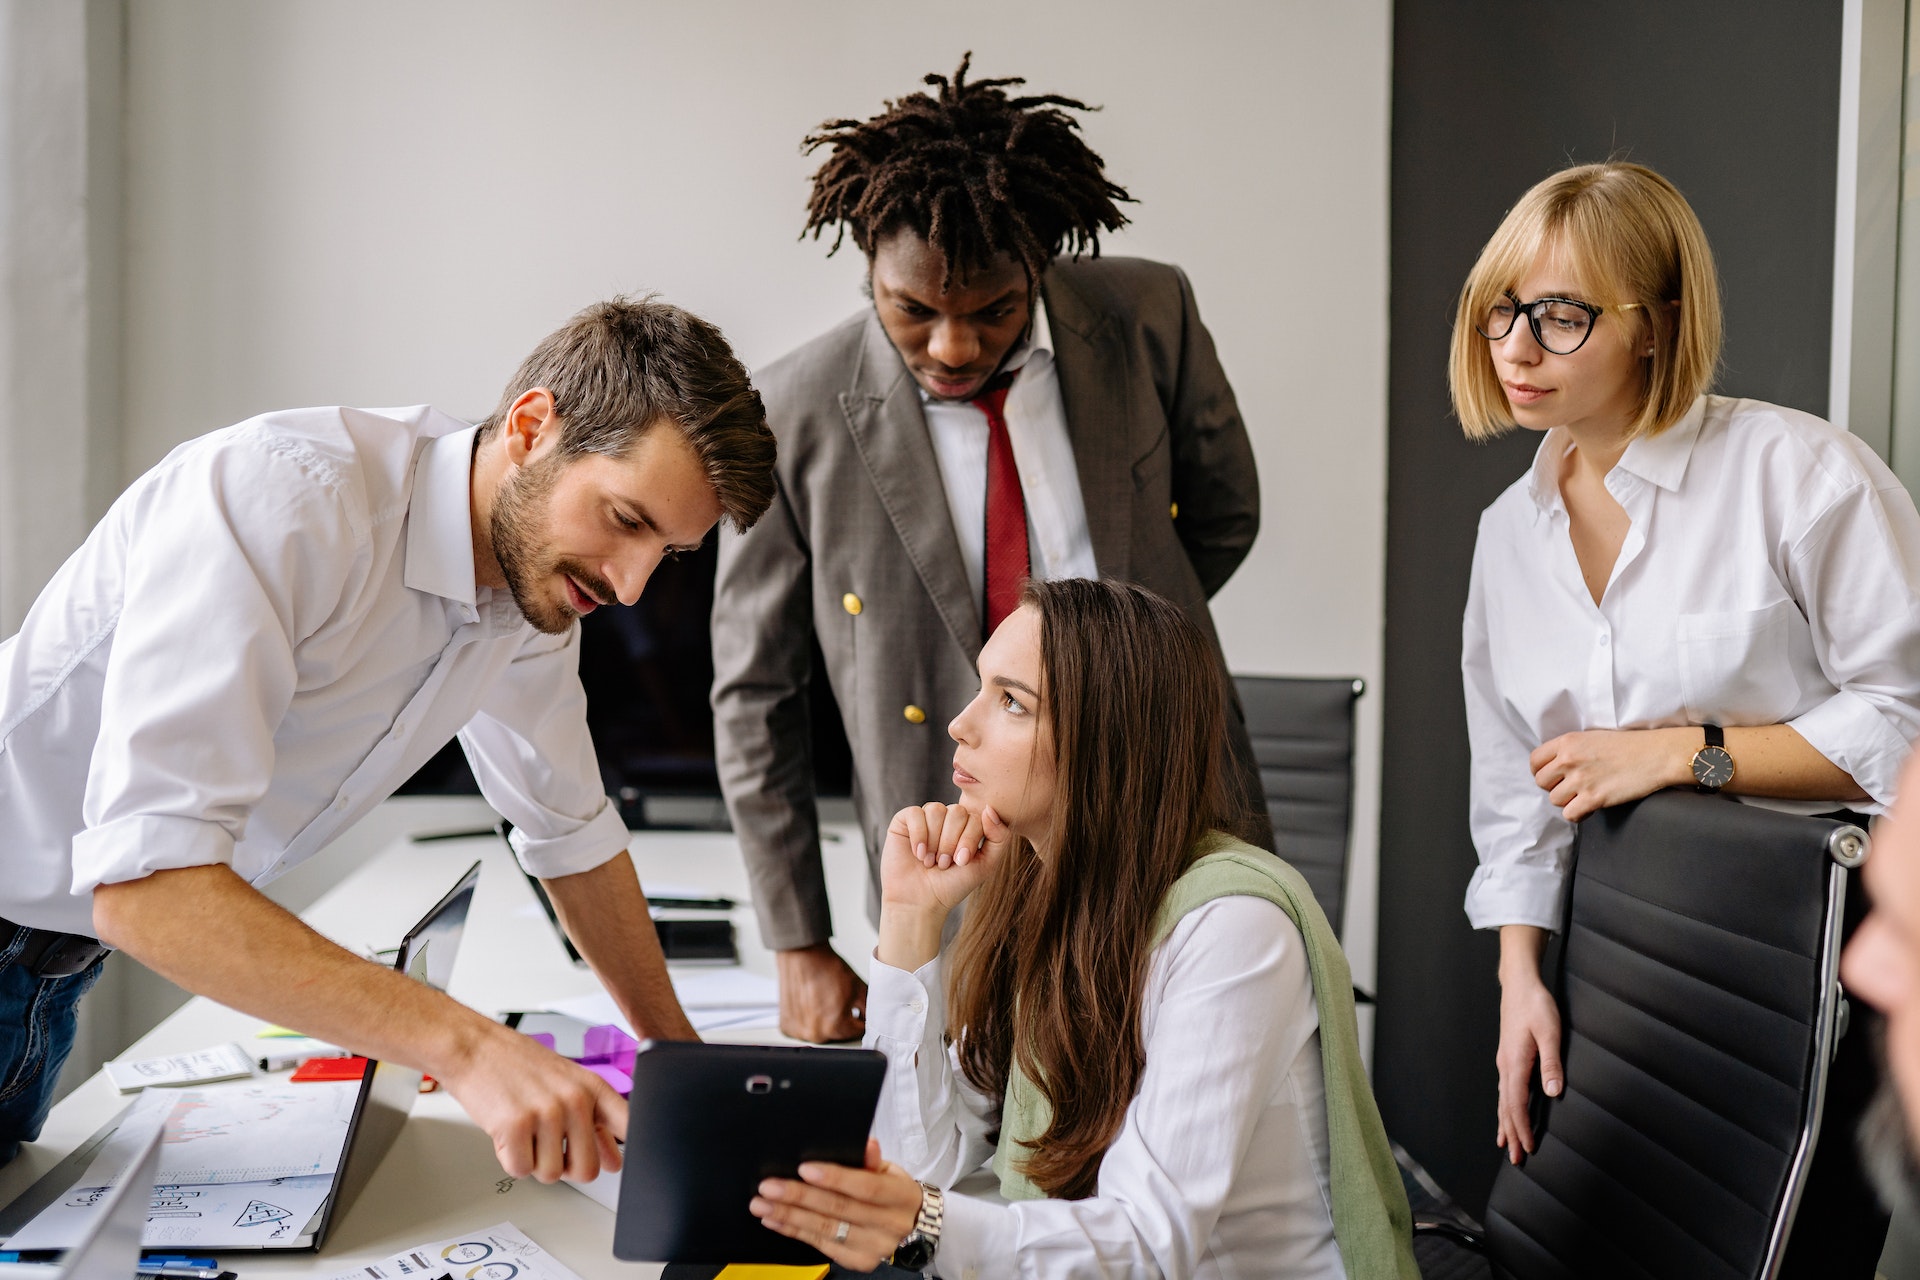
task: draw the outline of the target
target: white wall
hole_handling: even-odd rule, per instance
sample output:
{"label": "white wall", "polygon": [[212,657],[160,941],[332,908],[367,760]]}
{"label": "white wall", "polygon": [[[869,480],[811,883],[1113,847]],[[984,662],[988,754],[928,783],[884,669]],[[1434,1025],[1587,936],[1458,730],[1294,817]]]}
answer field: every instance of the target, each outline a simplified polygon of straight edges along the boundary
{"label": "white wall", "polygon": [[1255,438],[1266,506],[1255,552],[1215,603],[1222,636],[1237,671],[1367,677],[1350,945],[1357,978],[1371,982],[1384,539],[1389,15],[1388,0],[1161,4],[979,0],[961,10],[903,3],[625,3],[614,0],[200,0],[129,5],[127,30],[125,464],[129,479],[181,440],[260,411],[301,403],[436,403],[459,415],[483,414],[524,352],[573,310],[612,291],[654,289],[720,323],[751,366],[766,362],[859,307],[860,259],[796,241],[812,161],[799,155],[799,138],[827,117],[868,115],[972,48],[980,74],[1025,74],[1033,86],[1105,105],[1085,121],[1087,137],[1140,202],[1108,251],[1173,260],[1188,269]]}

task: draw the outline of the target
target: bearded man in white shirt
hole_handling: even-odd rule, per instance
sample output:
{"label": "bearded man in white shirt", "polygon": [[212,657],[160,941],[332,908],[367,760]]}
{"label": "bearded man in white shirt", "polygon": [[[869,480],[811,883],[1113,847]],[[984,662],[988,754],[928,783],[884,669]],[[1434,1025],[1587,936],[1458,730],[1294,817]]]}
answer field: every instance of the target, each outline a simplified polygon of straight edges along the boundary
{"label": "bearded man in white shirt", "polygon": [[[1185,274],[1166,263],[1097,257],[1098,236],[1127,222],[1115,202],[1126,200],[1065,110],[1085,105],[1056,95],[1008,96],[1020,79],[968,80],[965,59],[954,77],[928,76],[938,93],[903,96],[874,119],[830,122],[806,144],[833,150],[814,178],[807,230],[848,233],[868,260],[872,306],[759,373],[780,449],[779,492],[770,516],[749,533],[722,537],[713,613],[715,739],[720,780],[751,875],[763,941],[778,954],[782,1031],[807,1041],[859,1037],[865,988],[833,949],[813,792],[810,642],[817,639],[848,743],[877,912],[878,866],[888,824],[902,806],[957,796],[942,723],[975,694],[982,641],[1013,608],[1022,580],[1108,577],[1144,586],[1178,604],[1205,635],[1225,674],[1208,602],[1244,560],[1259,529],[1259,489],[1250,438]],[[1251,843],[1273,843],[1247,730],[1229,681],[1227,782]]]}
{"label": "bearded man in white shirt", "polygon": [[568,932],[642,1035],[692,1038],[670,985],[616,811],[603,794],[577,672],[579,616],[615,599],[632,604],[662,557],[698,545],[721,518],[748,528],[771,502],[774,447],[757,391],[716,328],[664,302],[617,300],[587,309],[535,348],[487,421],[475,429],[426,406],[395,410],[309,409],[265,415],[184,444],[126,490],[0,650],[0,1036],[0,1164],[37,1135],[74,1031],[74,1009],[110,947],[221,1003],[433,1074],[489,1134],[508,1174],[588,1179],[617,1164],[626,1104],[594,1075],[427,987],[329,943],[257,891],[371,810],[457,732],[488,801],[513,823],[516,855],[545,885]]}

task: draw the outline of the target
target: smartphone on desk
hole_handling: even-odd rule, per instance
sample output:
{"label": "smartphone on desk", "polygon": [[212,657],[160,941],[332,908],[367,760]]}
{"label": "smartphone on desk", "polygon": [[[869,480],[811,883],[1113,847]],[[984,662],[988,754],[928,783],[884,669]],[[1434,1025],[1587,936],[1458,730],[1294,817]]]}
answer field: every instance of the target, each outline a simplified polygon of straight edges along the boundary
{"label": "smartphone on desk", "polygon": [[805,1264],[827,1261],[815,1248],[765,1228],[747,1206],[766,1177],[795,1178],[801,1162],[817,1160],[861,1168],[886,1068],[885,1056],[870,1050],[647,1041],[636,1056],[613,1250],[618,1260],[646,1262]]}

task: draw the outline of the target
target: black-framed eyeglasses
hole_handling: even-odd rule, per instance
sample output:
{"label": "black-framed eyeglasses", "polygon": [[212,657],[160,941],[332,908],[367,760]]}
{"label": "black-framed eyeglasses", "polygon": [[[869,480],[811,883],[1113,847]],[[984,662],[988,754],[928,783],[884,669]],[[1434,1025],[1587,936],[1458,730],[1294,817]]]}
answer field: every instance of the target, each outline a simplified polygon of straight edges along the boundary
{"label": "black-framed eyeglasses", "polygon": [[[1524,314],[1535,340],[1544,350],[1557,355],[1571,355],[1587,341],[1597,319],[1606,309],[1580,300],[1550,296],[1523,303],[1510,290],[1493,302],[1476,326],[1476,332],[1490,341],[1498,341],[1508,336],[1519,316]],[[1632,309],[1641,303],[1616,304],[1616,309]]]}

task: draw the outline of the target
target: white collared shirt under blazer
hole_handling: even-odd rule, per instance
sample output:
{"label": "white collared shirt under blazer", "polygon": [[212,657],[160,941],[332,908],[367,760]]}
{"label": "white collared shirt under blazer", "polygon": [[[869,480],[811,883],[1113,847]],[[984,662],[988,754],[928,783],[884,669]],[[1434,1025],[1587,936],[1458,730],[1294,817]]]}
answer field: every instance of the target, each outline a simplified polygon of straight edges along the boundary
{"label": "white collared shirt under blazer", "polygon": [[591,869],[625,849],[628,834],[601,786],[577,673],[578,629],[548,637],[527,624],[508,592],[475,587],[469,476],[474,429],[425,406],[395,410],[307,409],[265,415],[182,444],[128,489],[41,594],[18,633],[0,647],[0,916],[31,926],[91,934],[91,890],[169,868],[222,863],[259,886],[316,852],[386,797],[458,732],[487,800],[514,824],[516,849],[528,870],[547,877]]}
{"label": "white collared shirt under blazer", "polygon": [[[1850,807],[1880,813],[1891,803],[1900,766],[1920,730],[1920,515],[1899,481],[1860,439],[1808,414],[1756,401],[1704,395],[1677,424],[1657,435],[1634,440],[1604,482],[1632,522],[1598,606],[1582,578],[1556,476],[1570,443],[1559,429],[1547,433],[1530,468],[1481,517],[1463,629],[1463,674],[1472,756],[1471,828],[1481,862],[1466,895],[1467,913],[1478,929],[1512,923],[1557,928],[1574,829],[1533,780],[1528,755],[1545,741],[1575,730],[1788,724],[1872,797]],[[1801,814],[1833,811],[1839,802],[1741,799]]]}
{"label": "white collared shirt under blazer", "polygon": [[946,1280],[1094,1275],[1240,1280],[1277,1275],[1309,1280],[1346,1280],[1332,1222],[1328,1130],[1317,1010],[1301,933],[1278,906],[1259,898],[1229,895],[1187,913],[1150,958],[1141,1011],[1145,1069],[1118,1134],[1103,1159],[1092,1198],[1003,1201],[994,1180],[977,1176],[993,1156],[1001,1102],[972,1088],[947,1044],[946,973],[939,957],[911,974],[873,961],[865,1044],[886,1054],[888,1070],[873,1128],[885,1156],[921,1180],[988,1194],[949,1194],[933,1271]]}
{"label": "white collared shirt under blazer", "polygon": [[[1099,577],[1054,355],[1051,327],[1044,300],[1035,298],[1030,334],[1003,362],[1002,370],[1013,374],[1003,410],[1020,482],[1029,532],[1031,576],[1037,580]],[[985,543],[989,424],[985,411],[971,401],[940,401],[920,390],[920,398],[972,596],[985,617]]]}

